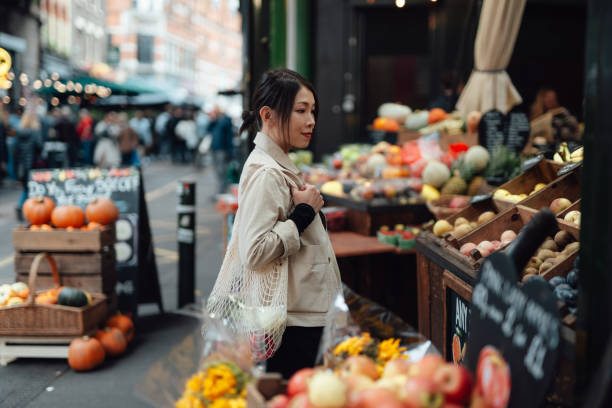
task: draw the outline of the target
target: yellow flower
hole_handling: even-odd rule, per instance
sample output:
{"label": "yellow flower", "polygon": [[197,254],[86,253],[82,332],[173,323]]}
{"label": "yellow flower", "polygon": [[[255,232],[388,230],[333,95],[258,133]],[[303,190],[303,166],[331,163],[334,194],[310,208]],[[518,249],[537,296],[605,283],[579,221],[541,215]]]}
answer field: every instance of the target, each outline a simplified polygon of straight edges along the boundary
{"label": "yellow flower", "polygon": [[224,398],[218,398],[213,401],[209,408],[230,408],[230,404],[228,400]]}
{"label": "yellow flower", "polygon": [[246,408],[246,400],[243,398],[233,398],[228,401],[229,403],[229,407],[232,408]]}
{"label": "yellow flower", "polygon": [[188,381],[186,387],[189,390],[196,393],[200,392],[202,388],[202,383],[203,377],[199,374],[194,374]]}
{"label": "yellow flower", "polygon": [[206,406],[202,403],[200,399],[192,395],[189,395],[187,392],[184,396],[175,403],[175,408],[206,408]]}
{"label": "yellow flower", "polygon": [[400,356],[402,352],[407,349],[404,347],[399,347],[400,340],[398,339],[390,338],[383,341],[379,344],[378,353],[378,361],[384,363]]}
{"label": "yellow flower", "polygon": [[204,396],[207,400],[212,401],[216,400],[218,398],[228,395],[236,395],[236,379],[233,373],[226,365],[221,364],[219,365],[209,367],[204,378],[203,391]]}
{"label": "yellow flower", "polygon": [[371,342],[371,337],[369,333],[363,333],[361,337],[351,337],[338,344],[334,350],[334,355],[339,355],[343,353],[347,353],[349,355],[356,355],[360,354],[367,345],[367,344]]}
{"label": "yellow flower", "polygon": [[187,397],[183,397],[176,401],[175,404],[175,408],[191,408],[191,404],[188,398]]}

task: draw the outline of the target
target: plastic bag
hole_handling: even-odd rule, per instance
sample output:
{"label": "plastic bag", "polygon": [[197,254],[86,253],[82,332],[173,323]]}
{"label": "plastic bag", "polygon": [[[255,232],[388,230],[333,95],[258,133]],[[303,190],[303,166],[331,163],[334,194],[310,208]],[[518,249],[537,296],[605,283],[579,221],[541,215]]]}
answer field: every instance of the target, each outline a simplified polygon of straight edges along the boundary
{"label": "plastic bag", "polygon": [[408,358],[412,363],[417,361],[427,354],[440,354],[430,341],[397,316],[383,307],[357,294],[343,284],[343,294],[339,294],[327,315],[327,319],[320,345],[317,360],[317,364],[324,364],[330,368],[335,369],[348,355],[361,354],[371,357],[380,366],[393,359],[399,357]]}
{"label": "plastic bag", "polygon": [[417,144],[421,153],[422,157],[427,161],[434,160],[438,160],[442,157],[444,153],[440,147],[439,143],[440,139],[439,133],[435,132],[427,136],[423,136],[417,140]]}
{"label": "plastic bag", "polygon": [[223,321],[204,314],[202,326],[172,349],[169,354],[150,368],[144,378],[136,387],[136,394],[154,406],[161,407],[192,408],[210,406],[216,403],[223,407],[241,408],[246,406],[246,387],[248,382],[259,373],[248,342],[235,337]]}

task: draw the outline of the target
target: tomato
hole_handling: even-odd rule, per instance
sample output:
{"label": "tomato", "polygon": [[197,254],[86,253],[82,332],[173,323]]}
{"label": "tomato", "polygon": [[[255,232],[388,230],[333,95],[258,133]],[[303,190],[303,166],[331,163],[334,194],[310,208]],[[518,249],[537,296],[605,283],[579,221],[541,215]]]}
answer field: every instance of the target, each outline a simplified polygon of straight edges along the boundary
{"label": "tomato", "polygon": [[476,373],[476,386],[482,397],[490,408],[505,408],[508,404],[510,398],[511,384],[511,379],[510,368],[498,350],[491,346],[485,346],[481,351],[479,356]]}
{"label": "tomato", "polygon": [[314,374],[315,370],[312,368],[304,368],[295,372],[289,380],[287,386],[287,394],[291,397],[293,397],[300,393],[306,392],[308,385],[307,380]]}

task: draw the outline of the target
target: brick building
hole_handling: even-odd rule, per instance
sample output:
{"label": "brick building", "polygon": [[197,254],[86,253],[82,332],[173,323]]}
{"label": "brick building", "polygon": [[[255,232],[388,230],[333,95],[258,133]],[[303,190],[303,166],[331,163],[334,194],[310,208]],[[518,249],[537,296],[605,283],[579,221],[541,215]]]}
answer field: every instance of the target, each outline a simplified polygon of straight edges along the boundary
{"label": "brick building", "polygon": [[238,0],[107,0],[107,30],[109,34],[109,61],[115,68],[119,76],[153,79],[156,85],[171,91],[175,97],[191,96],[197,99],[211,101],[215,97],[217,90],[237,87],[242,77],[242,47],[241,18],[238,8]]}

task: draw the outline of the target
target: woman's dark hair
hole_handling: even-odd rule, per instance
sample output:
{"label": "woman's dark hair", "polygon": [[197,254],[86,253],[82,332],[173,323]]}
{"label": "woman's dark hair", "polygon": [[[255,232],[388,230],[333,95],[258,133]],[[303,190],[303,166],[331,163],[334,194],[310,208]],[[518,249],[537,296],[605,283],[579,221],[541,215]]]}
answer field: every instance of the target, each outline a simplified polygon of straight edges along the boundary
{"label": "woman's dark hair", "polygon": [[241,133],[245,130],[260,130],[262,126],[262,122],[259,112],[262,107],[267,106],[279,114],[280,121],[285,131],[283,136],[288,137],[289,122],[296,95],[302,86],[311,91],[314,97],[315,103],[314,110],[315,122],[318,117],[319,102],[317,94],[311,83],[297,72],[283,68],[268,71],[263,75],[253,95],[251,106],[252,111],[245,111],[242,116],[243,122],[238,133]]}

